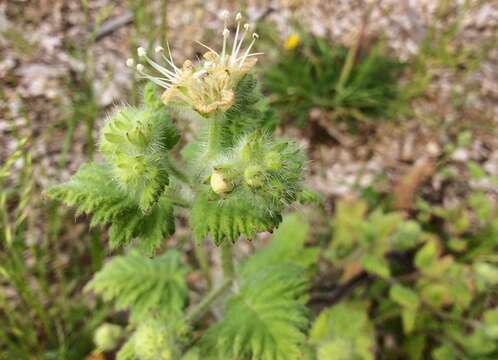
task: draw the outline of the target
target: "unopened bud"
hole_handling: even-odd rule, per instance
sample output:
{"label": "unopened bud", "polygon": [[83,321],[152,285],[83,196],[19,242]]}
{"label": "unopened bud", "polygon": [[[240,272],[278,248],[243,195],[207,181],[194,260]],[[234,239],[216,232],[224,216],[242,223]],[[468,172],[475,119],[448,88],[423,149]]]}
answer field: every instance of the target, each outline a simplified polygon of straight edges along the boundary
{"label": "unopened bud", "polygon": [[247,167],[244,172],[244,178],[247,184],[252,187],[260,187],[263,185],[262,174],[262,170],[260,166],[256,165],[252,165],[248,167]]}
{"label": "unopened bud", "polygon": [[232,190],[232,186],[225,179],[222,173],[216,170],[213,170],[213,171],[210,178],[210,183],[212,190],[216,193],[220,195],[228,192]]}
{"label": "unopened bud", "polygon": [[267,167],[272,170],[279,170],[282,166],[282,162],[281,155],[277,152],[275,151],[271,151],[266,154],[264,158],[264,162],[266,166]]}

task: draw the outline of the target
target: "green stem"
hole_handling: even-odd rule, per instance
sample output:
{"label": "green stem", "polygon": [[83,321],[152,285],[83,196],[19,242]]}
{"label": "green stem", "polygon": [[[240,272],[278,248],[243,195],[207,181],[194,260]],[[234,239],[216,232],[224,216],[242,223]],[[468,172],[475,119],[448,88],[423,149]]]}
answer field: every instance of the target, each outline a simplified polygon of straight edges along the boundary
{"label": "green stem", "polygon": [[341,93],[350,77],[354,64],[356,58],[361,44],[365,34],[366,27],[368,23],[370,16],[374,6],[374,2],[367,7],[362,19],[362,22],[359,30],[356,36],[356,38],[352,46],[348,51],[345,63],[341,71],[340,77],[336,87],[337,92]]}
{"label": "green stem", "polygon": [[216,158],[221,150],[222,138],[222,134],[223,128],[221,123],[224,115],[221,111],[208,118],[209,123],[208,132],[207,147],[206,156],[208,160],[212,160],[212,159]]}
{"label": "green stem", "polygon": [[223,283],[219,288],[211,290],[204,298],[201,302],[194,307],[186,316],[185,321],[191,323],[195,321],[206,312],[213,303],[229,289],[232,283],[231,279],[225,279]]}
{"label": "green stem", "polygon": [[172,203],[173,205],[187,209],[191,207],[191,204],[186,200],[178,196],[174,196],[170,194],[168,194],[168,198]]}
{"label": "green stem", "polygon": [[212,279],[210,271],[209,266],[208,260],[205,247],[204,248],[204,244],[194,244],[194,252],[200,267],[202,273],[206,280],[208,285],[208,289],[212,289]]}
{"label": "green stem", "polygon": [[347,54],[346,60],[341,70],[340,77],[336,87],[337,92],[342,92],[349,78],[352,71],[357,52],[359,47],[360,41],[360,33],[358,33],[356,37],[355,41],[353,45],[349,50]]}
{"label": "green stem", "polygon": [[179,180],[185,183],[186,185],[191,186],[191,182],[187,174],[183,171],[180,168],[176,163],[176,162],[173,158],[169,157],[165,158],[165,163],[170,173]]}
{"label": "green stem", "polygon": [[221,247],[221,256],[223,275],[225,280],[233,280],[235,272],[234,270],[233,257],[232,251],[233,247],[232,243],[228,241],[226,241]]}
{"label": "green stem", "polygon": [[199,304],[194,307],[186,316],[185,321],[192,323],[205,313],[214,302],[221,296],[232,286],[234,277],[234,267],[232,255],[232,250],[233,246],[231,242],[227,242],[221,246],[221,258],[223,274],[224,279],[222,285],[219,287],[210,291]]}

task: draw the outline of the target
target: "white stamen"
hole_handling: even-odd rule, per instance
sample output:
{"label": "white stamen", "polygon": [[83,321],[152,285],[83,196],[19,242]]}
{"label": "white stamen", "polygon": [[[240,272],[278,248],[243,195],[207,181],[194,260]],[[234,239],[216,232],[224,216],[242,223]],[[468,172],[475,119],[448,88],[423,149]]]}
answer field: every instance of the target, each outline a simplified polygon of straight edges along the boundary
{"label": "white stamen", "polygon": [[144,66],[142,64],[138,64],[137,63],[136,68],[139,73],[143,73],[144,69]]}
{"label": "white stamen", "polygon": [[142,57],[146,55],[146,52],[144,48],[142,47],[138,47],[137,49],[137,53],[139,57]]}
{"label": "white stamen", "polygon": [[172,66],[175,71],[175,73],[179,74],[180,73],[180,69],[176,66],[173,60],[172,55],[169,44],[169,42],[167,42],[167,46],[169,57],[169,61],[163,54],[163,59],[171,66]]}
{"label": "white stamen", "polygon": [[235,52],[236,46],[237,48],[237,43],[239,34],[240,26],[240,20],[242,16],[240,12],[239,12],[236,17],[237,23],[236,33],[234,39],[232,47],[232,52],[230,58],[230,64],[233,64],[234,60],[235,59],[237,54]]}
{"label": "white stamen", "polygon": [[160,53],[164,51],[164,48],[160,46],[156,46],[155,48],[155,52],[158,53]]}
{"label": "white stamen", "polygon": [[243,43],[245,39],[245,37],[250,27],[251,26],[247,23],[245,24],[244,25],[244,31],[238,44],[234,52],[233,53],[233,61],[231,58],[231,62],[233,66],[234,65],[238,56],[238,54]]}
{"label": "white stamen", "polygon": [[221,55],[221,59],[222,63],[224,63],[226,50],[227,39],[229,35],[230,32],[228,28],[225,27],[224,31],[223,29],[223,46]]}
{"label": "white stamen", "polygon": [[227,10],[223,10],[222,12],[221,10],[220,16],[222,20],[227,20],[229,16],[229,11]]}
{"label": "white stamen", "polygon": [[134,60],[132,58],[128,58],[126,61],[126,66],[129,67],[133,67],[134,65]]}
{"label": "white stamen", "polygon": [[239,64],[239,67],[241,67],[245,61],[249,54],[251,49],[255,42],[258,37],[259,37],[257,33],[253,33],[253,39],[250,44],[246,50],[246,51],[242,57]]}
{"label": "white stamen", "polygon": [[199,41],[197,41],[195,42],[207,49],[214,53],[214,54],[219,55],[218,52],[217,52],[211,48]]}

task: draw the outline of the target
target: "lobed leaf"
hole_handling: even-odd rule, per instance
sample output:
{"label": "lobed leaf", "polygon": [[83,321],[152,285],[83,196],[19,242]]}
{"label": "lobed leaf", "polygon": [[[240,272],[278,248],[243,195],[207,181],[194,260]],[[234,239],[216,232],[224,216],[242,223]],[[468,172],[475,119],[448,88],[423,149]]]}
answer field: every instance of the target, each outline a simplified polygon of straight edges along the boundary
{"label": "lobed leaf", "polygon": [[104,301],[113,301],[117,310],[131,309],[131,320],[137,321],[151,314],[158,314],[164,317],[174,318],[180,315],[188,299],[188,290],[185,278],[188,268],[182,264],[180,252],[168,251],[164,255],[151,259],[134,252],[124,256],[115,257],[98,272],[87,286],[86,290],[92,290],[103,297]]}
{"label": "lobed leaf", "polygon": [[242,279],[240,292],[234,295],[228,300],[224,317],[221,321],[210,328],[204,336],[202,343],[207,352],[217,359],[249,358],[255,360],[294,360],[303,356],[303,345],[305,341],[305,330],[308,324],[307,311],[305,306],[299,299],[307,292],[308,284],[302,270],[297,267],[289,265],[276,265],[248,275]]}
{"label": "lobed leaf", "polygon": [[115,182],[108,166],[91,163],[82,166],[76,174],[67,182],[54,186],[47,191],[48,195],[69,205],[76,205],[79,213],[92,214],[92,225],[110,223],[109,235],[111,247],[115,247],[127,244],[136,238],[141,239],[137,246],[150,254],[154,249],[165,237],[174,232],[173,206],[166,198],[162,197],[148,212],[144,213],[134,199],[128,196]]}

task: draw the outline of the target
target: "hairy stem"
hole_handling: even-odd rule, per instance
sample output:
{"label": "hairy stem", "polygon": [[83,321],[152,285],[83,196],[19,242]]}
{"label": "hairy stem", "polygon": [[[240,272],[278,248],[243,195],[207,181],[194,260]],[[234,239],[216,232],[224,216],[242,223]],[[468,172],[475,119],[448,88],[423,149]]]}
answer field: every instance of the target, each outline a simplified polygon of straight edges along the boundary
{"label": "hairy stem", "polygon": [[221,286],[215,289],[211,289],[201,302],[191,309],[184,320],[191,323],[195,321],[207,311],[209,310],[210,306],[232,286],[235,274],[234,267],[232,250],[233,246],[231,242],[227,242],[220,247],[221,253],[221,262],[223,274],[223,281]]}
{"label": "hairy stem", "polygon": [[212,289],[212,279],[210,271],[209,266],[208,260],[205,247],[204,248],[204,244],[195,244],[194,247],[194,252],[202,272],[206,280],[208,285],[208,289]]}
{"label": "hairy stem", "polygon": [[217,156],[221,150],[222,137],[222,133],[223,129],[221,122],[224,115],[221,111],[213,116],[208,118],[209,123],[208,132],[207,147],[206,156],[208,160],[211,160],[217,157]]}
{"label": "hairy stem", "polygon": [[179,180],[186,184],[186,185],[191,186],[191,182],[187,174],[182,170],[180,168],[174,159],[170,157],[165,158],[165,163],[170,173]]}
{"label": "hairy stem", "polygon": [[221,256],[223,275],[225,280],[233,280],[235,272],[234,271],[233,256],[232,252],[233,246],[231,242],[227,241],[221,246]]}
{"label": "hairy stem", "polygon": [[206,312],[213,303],[229,289],[232,283],[231,279],[225,279],[221,286],[217,288],[210,291],[204,298],[201,302],[194,307],[192,309],[186,316],[185,321],[191,323],[195,321]]}

